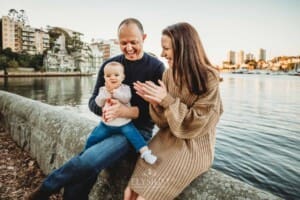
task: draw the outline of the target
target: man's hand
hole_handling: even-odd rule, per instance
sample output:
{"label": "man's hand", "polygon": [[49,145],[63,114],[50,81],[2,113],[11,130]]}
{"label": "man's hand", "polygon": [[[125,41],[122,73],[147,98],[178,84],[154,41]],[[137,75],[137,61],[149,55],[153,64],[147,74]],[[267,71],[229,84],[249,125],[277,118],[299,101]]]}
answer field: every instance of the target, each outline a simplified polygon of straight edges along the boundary
{"label": "man's hand", "polygon": [[103,107],[103,118],[104,118],[106,122],[108,122],[116,118],[120,117],[121,109],[122,106],[124,106],[119,101],[114,99],[110,99],[109,103],[108,101],[107,104],[107,105]]}
{"label": "man's hand", "polygon": [[115,119],[120,117],[125,118],[129,118],[133,119],[138,117],[139,113],[139,111],[137,107],[130,107],[126,106],[117,100],[115,99],[110,99],[110,105],[103,108],[103,117],[107,122]]}

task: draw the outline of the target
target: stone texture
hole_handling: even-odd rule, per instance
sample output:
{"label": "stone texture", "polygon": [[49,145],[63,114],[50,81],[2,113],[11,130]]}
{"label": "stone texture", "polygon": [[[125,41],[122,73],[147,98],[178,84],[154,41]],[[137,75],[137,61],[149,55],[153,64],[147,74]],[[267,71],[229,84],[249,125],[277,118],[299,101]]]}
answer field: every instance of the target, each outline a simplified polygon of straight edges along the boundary
{"label": "stone texture", "polygon": [[[4,125],[13,138],[24,150],[29,151],[32,157],[36,159],[44,173],[49,174],[52,170],[57,168],[74,155],[81,151],[87,136],[95,126],[96,122],[85,118],[74,112],[32,100],[13,94],[2,91],[0,91],[0,123]],[[199,199],[212,200],[220,199],[241,200],[245,200],[249,199],[253,200],[266,199],[274,200],[280,198],[262,190],[253,187],[211,168],[208,172],[191,183],[176,200],[195,200]],[[123,191],[134,167],[136,157],[133,152],[132,154],[116,164],[115,166],[105,170],[99,174],[99,178],[90,195],[91,200],[101,199],[106,200],[115,200],[122,199]]]}

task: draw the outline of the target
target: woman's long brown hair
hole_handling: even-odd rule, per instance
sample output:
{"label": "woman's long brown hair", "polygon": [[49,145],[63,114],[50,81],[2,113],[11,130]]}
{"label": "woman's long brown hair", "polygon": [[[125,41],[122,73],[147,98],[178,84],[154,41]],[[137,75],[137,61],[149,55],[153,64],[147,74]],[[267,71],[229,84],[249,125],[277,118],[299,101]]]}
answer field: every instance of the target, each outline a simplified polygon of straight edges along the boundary
{"label": "woman's long brown hair", "polygon": [[198,34],[194,27],[189,24],[184,22],[185,23],[179,23],[169,26],[162,31],[162,34],[167,36],[171,38],[173,51],[174,52],[173,59],[173,67],[172,65],[173,72],[173,76],[176,85],[182,89],[182,85],[188,84],[187,85],[190,92],[195,94],[200,95],[207,91],[207,70],[208,66],[212,66],[206,55]]}

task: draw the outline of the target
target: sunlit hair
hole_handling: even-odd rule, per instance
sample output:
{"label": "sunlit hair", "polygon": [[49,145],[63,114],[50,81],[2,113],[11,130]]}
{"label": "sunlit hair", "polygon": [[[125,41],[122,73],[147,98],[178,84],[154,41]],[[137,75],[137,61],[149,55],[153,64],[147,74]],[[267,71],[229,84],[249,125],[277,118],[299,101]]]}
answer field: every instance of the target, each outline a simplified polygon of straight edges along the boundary
{"label": "sunlit hair", "polygon": [[124,65],[121,63],[114,61],[110,61],[112,62],[108,62],[104,67],[104,69],[109,67],[120,66],[122,69],[124,74]]}
{"label": "sunlit hair", "polygon": [[194,27],[187,23],[178,23],[167,27],[163,29],[162,34],[167,36],[171,38],[173,51],[173,67],[172,65],[173,72],[173,76],[176,85],[182,89],[183,84],[184,86],[186,83],[190,92],[199,95],[205,93],[207,90],[207,67],[212,66],[206,55],[198,34]]}
{"label": "sunlit hair", "polygon": [[140,30],[142,34],[144,34],[144,30],[142,25],[140,21],[135,18],[128,18],[124,19],[119,25],[118,28],[118,33],[119,31],[121,26],[125,24],[126,25],[132,24],[136,24],[139,29]]}

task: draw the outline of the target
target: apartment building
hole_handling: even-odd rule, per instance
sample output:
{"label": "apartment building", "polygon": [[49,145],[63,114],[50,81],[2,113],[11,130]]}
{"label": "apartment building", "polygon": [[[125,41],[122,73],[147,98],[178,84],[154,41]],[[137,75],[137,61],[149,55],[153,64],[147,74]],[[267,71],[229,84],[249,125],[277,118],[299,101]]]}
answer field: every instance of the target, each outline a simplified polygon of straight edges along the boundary
{"label": "apartment building", "polygon": [[37,29],[24,24],[25,23],[21,21],[17,21],[12,18],[8,16],[2,16],[1,21],[0,19],[1,25],[1,49],[11,48],[12,51],[19,53],[26,52],[30,54],[42,54],[45,49],[49,48],[49,35],[45,32],[40,29]]}
{"label": "apartment building", "polygon": [[255,60],[255,56],[251,53],[247,53],[246,56],[246,61]]}
{"label": "apartment building", "polygon": [[110,58],[116,55],[121,54],[121,52],[118,41],[119,40],[115,39],[106,40],[99,39],[95,41],[92,41],[93,44],[97,44],[99,50],[103,52],[103,61],[105,61]]}
{"label": "apartment building", "polygon": [[266,50],[261,48],[259,50],[258,56],[258,60],[261,61],[266,61]]}
{"label": "apartment building", "polygon": [[16,52],[20,52],[21,50],[21,46],[22,44],[20,36],[21,36],[21,28],[22,24],[20,22],[16,22],[12,19],[7,16],[3,16],[0,21],[1,25],[1,48],[3,49],[7,48],[11,48],[12,51]]}
{"label": "apartment building", "polygon": [[244,52],[245,51],[241,50],[238,52],[237,59],[237,65],[241,66],[245,61],[244,56],[245,58],[244,53]]}
{"label": "apartment building", "polygon": [[230,50],[227,54],[227,61],[232,65],[236,64],[236,53],[235,52]]}
{"label": "apartment building", "polygon": [[36,51],[35,38],[35,29],[29,26],[24,26],[22,29],[22,52],[28,52],[26,53],[34,55]]}
{"label": "apartment building", "polygon": [[43,53],[45,50],[50,48],[49,41],[50,41],[50,37],[48,33],[41,29],[35,29],[35,42],[36,52],[39,54],[43,54]]}

